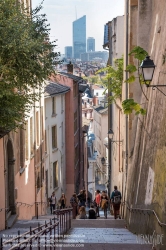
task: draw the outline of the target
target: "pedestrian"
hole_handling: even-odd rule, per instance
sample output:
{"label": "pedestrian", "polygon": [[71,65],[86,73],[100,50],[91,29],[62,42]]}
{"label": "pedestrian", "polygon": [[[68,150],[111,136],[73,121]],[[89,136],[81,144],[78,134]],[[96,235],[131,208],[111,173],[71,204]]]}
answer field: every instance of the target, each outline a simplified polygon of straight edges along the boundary
{"label": "pedestrian", "polygon": [[89,219],[96,219],[96,212],[94,208],[94,207],[93,203],[90,207],[89,212],[88,210],[89,215]]}
{"label": "pedestrian", "polygon": [[71,198],[70,201],[70,203],[73,208],[72,212],[73,214],[73,219],[76,219],[76,217],[78,214],[78,208],[77,210],[78,204],[78,200],[76,194],[77,193],[74,193]]}
{"label": "pedestrian", "polygon": [[108,202],[109,199],[105,191],[102,191],[101,198],[101,207],[104,211],[104,215],[106,219],[107,218],[107,214]]}
{"label": "pedestrian", "polygon": [[51,214],[54,212],[56,203],[56,198],[55,193],[54,191],[49,199],[50,207]]}
{"label": "pedestrian", "polygon": [[81,190],[80,191],[78,195],[77,194],[78,201],[79,199],[78,206],[80,210],[80,207],[84,206],[85,207],[86,200],[86,196],[85,191]]}
{"label": "pedestrian", "polygon": [[91,200],[89,196],[88,195],[87,202],[89,209],[90,207]]}
{"label": "pedestrian", "polygon": [[111,195],[111,203],[113,206],[114,213],[114,217],[116,220],[119,216],[119,220],[120,218],[121,220],[120,211],[121,198],[122,198],[120,191],[119,192],[117,186],[114,186],[114,190]]}
{"label": "pedestrian", "polygon": [[86,213],[85,206],[81,206],[79,211],[80,213],[78,218],[81,219],[87,219]]}
{"label": "pedestrian", "polygon": [[64,209],[66,205],[66,198],[64,193],[62,193],[61,197],[58,202],[59,202],[60,206],[60,209]]}
{"label": "pedestrian", "polygon": [[96,208],[96,216],[99,217],[100,217],[99,213],[99,209],[101,202],[100,190],[98,190],[97,189],[95,198]]}

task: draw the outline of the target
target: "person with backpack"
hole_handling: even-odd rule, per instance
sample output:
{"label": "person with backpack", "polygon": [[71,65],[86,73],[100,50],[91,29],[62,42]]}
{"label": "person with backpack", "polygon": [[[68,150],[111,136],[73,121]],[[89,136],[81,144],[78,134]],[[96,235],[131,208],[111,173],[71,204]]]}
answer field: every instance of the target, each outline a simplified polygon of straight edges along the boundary
{"label": "person with backpack", "polygon": [[114,186],[114,190],[111,195],[111,203],[113,206],[114,213],[114,217],[116,220],[119,216],[119,219],[121,219],[120,215],[120,211],[121,197],[122,199],[120,191],[118,191],[117,186]]}
{"label": "person with backpack", "polygon": [[49,199],[50,207],[51,214],[54,212],[56,203],[56,198],[55,193],[54,191]]}

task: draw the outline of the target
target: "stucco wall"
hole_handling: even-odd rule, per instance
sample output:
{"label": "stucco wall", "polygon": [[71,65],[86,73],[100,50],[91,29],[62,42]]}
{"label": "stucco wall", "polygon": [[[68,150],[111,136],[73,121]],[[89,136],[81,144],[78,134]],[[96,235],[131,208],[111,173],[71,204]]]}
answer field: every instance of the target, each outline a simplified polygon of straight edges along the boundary
{"label": "stucco wall", "polygon": [[[166,170],[166,153],[165,144],[166,138],[165,134],[166,130],[165,128],[166,118],[166,100],[164,95],[158,90],[152,90],[152,88],[147,89],[144,85],[143,88],[148,100],[145,101],[145,97],[141,93],[141,103],[145,103],[143,107],[147,109],[147,115],[144,117],[140,116],[137,121],[136,126],[131,125],[130,134],[134,136],[135,140],[133,151],[130,158],[130,165],[128,179],[128,200],[131,205],[146,208],[154,209],[162,222],[166,223]],[[156,0],[140,0],[138,3],[138,13],[137,17],[134,17],[134,11],[130,16],[132,24],[132,15],[135,20],[138,19],[138,33],[133,29],[133,36],[137,36],[137,44],[147,50],[149,54],[154,61],[156,67],[152,83],[153,84],[165,84],[166,80],[166,74],[162,74],[166,72],[166,63],[163,64],[163,55],[165,55],[166,42],[166,28],[165,26],[166,18],[165,14],[166,4],[165,0],[159,2]],[[147,224],[142,228],[142,231],[150,232],[156,230],[159,234],[164,233],[164,239],[165,238],[166,232],[165,227],[159,228],[155,217],[151,217],[149,228]],[[165,246],[156,246],[160,249],[165,249],[166,243],[166,238],[164,241]],[[137,230],[137,222],[135,219],[135,227],[131,226],[133,230]],[[165,88],[160,88],[161,89],[165,94]],[[137,90],[133,88],[134,95]]]}

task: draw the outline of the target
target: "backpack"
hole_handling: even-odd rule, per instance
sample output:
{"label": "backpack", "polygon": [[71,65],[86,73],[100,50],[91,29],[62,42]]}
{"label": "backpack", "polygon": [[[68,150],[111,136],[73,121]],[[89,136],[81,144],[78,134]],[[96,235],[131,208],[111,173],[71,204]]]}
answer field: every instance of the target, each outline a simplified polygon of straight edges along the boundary
{"label": "backpack", "polygon": [[120,204],[121,202],[121,196],[119,191],[114,191],[113,202],[115,204]]}

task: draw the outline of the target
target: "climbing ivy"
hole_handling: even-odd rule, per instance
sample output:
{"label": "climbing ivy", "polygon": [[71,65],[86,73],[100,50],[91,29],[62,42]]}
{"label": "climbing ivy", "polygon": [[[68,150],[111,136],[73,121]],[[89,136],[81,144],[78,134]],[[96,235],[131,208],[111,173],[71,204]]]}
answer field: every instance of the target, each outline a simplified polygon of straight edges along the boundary
{"label": "climbing ivy", "polygon": [[[98,71],[97,70],[97,74],[98,74],[102,72],[107,72],[107,73],[104,79],[107,80],[104,85],[106,87],[106,91],[108,89],[112,94],[109,98],[108,103],[111,104],[112,102],[116,102],[116,99],[121,97],[122,90],[123,76],[123,57],[114,60],[114,66],[109,66]],[[140,114],[144,115],[146,114],[146,110],[141,107],[142,106],[133,100],[135,99],[127,99],[122,102],[122,107],[125,114],[129,114],[133,112],[134,110],[136,115]],[[138,72],[140,84],[144,84],[144,82],[142,76],[139,72],[137,67],[133,64],[129,64],[126,68],[126,71],[130,73],[129,77],[125,82],[131,84],[129,83],[133,83],[136,79],[135,75],[134,74],[137,70]],[[137,46],[133,48],[133,50],[128,54],[136,59],[138,59],[138,64],[139,66],[141,62],[148,54],[144,49],[138,46]],[[146,84],[148,84],[147,81]]]}
{"label": "climbing ivy", "polygon": [[[141,107],[142,106],[133,100],[135,99],[126,99],[128,100],[124,100],[122,103],[123,110],[125,114],[129,114],[133,112],[134,110],[136,115],[140,114],[144,115],[146,114],[146,110]],[[139,80],[141,84],[144,84],[143,78],[141,74],[139,72],[138,68],[134,65],[132,64],[128,64],[126,68],[126,71],[130,73],[130,75],[128,79],[124,82],[131,83],[133,83],[135,80],[136,79],[134,74],[137,70],[138,72]],[[145,58],[148,54],[144,49],[138,46],[137,46],[133,48],[133,49],[129,54],[130,56],[134,56],[135,59],[138,59],[138,65],[140,65],[142,60],[146,59]],[[146,84],[148,84],[147,81]]]}

